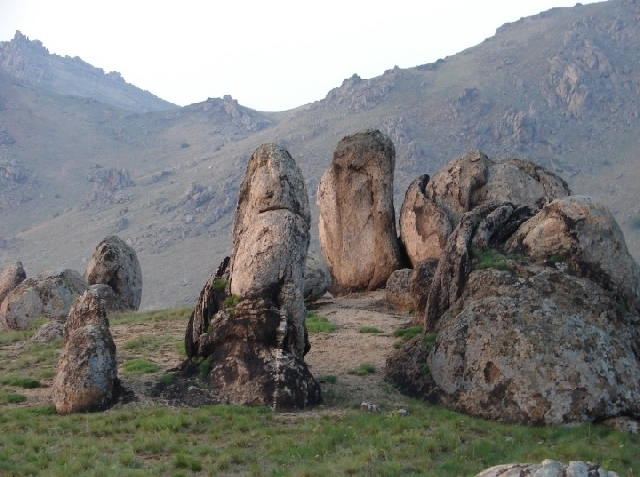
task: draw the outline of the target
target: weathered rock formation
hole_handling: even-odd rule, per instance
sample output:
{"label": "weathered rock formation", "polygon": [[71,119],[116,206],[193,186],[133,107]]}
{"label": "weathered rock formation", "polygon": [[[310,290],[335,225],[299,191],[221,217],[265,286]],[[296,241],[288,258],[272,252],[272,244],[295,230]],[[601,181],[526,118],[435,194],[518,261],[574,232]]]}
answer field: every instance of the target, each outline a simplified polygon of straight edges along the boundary
{"label": "weathered rock formation", "polygon": [[498,465],[480,473],[475,477],[505,477],[528,476],[561,477],[618,477],[618,473],[611,471],[607,471],[596,464],[592,464],[579,461],[573,461],[566,464],[551,460],[546,460],[539,464],[522,463]]}
{"label": "weathered rock formation", "polygon": [[224,281],[226,263],[207,282],[187,329],[186,348],[189,355],[207,358],[210,366],[207,379],[231,402],[254,405],[267,405],[273,408],[300,408],[320,401],[320,388],[302,359],[310,347],[306,335],[303,279],[309,239],[309,204],[302,174],[288,152],[275,144],[266,144],[259,147],[250,158],[241,187],[233,228],[233,251],[229,264],[229,282]]}
{"label": "weathered rock formation", "polygon": [[439,258],[444,249],[449,235],[458,224],[463,214],[480,205],[496,204],[508,202],[518,207],[526,206],[537,210],[551,200],[567,196],[571,193],[566,183],[559,177],[540,166],[521,159],[495,160],[478,151],[472,151],[450,162],[430,179],[426,174],[412,182],[407,192],[401,209],[400,220],[401,238],[412,266],[427,258]]}
{"label": "weathered rock formation", "polygon": [[21,262],[17,262],[10,265],[0,272],[0,304],[9,293],[17,287],[20,283],[26,279],[26,274]]}
{"label": "weathered rock formation", "polygon": [[414,325],[422,325],[424,321],[424,314],[427,303],[428,295],[426,291],[430,289],[439,260],[435,258],[420,261],[413,269],[409,278],[408,288],[413,301],[413,309],[415,312]]}
{"label": "weathered rock formation", "polygon": [[103,239],[97,247],[88,265],[84,275],[89,285],[103,284],[110,286],[120,302],[108,306],[108,308],[116,310],[125,308],[133,310],[137,310],[140,304],[142,293],[142,274],[136,251],[117,236],[113,235]]}
{"label": "weathered rock formation", "polygon": [[88,290],[74,302],[64,327],[64,347],[58,363],[53,385],[53,394],[57,413],[61,414],[99,410],[103,409],[112,403],[117,385],[117,371],[116,348],[109,329],[109,323],[100,299],[92,291]]}
{"label": "weathered rock formation", "polygon": [[[463,185],[438,188],[447,197],[467,197],[466,202],[480,204],[467,211],[458,203],[434,197],[433,203],[447,204],[449,217],[456,217],[457,224],[448,238],[432,278],[423,293],[427,298],[422,324],[427,335],[416,337],[389,359],[387,371],[392,381],[405,392],[443,404],[449,408],[490,419],[530,423],[557,423],[601,420],[620,415],[640,418],[640,361],[640,319],[637,306],[640,296],[638,267],[629,254],[619,228],[605,207],[586,197],[562,197],[566,189],[552,180],[552,176],[538,173],[538,178],[528,190],[511,193],[505,188],[507,184],[495,183],[482,192],[483,200],[472,199],[485,185],[469,187],[470,180],[458,181]],[[518,160],[518,170],[530,171],[530,165]],[[529,193],[542,183],[543,195]],[[485,159],[475,156],[475,167]],[[561,198],[549,201],[555,193]]]}
{"label": "weathered rock formation", "polygon": [[23,281],[5,297],[0,306],[0,325],[4,330],[29,329],[39,317],[43,317],[54,320],[62,320],[66,319],[74,299],[87,289],[87,283],[77,271],[68,269],[49,269]]}
{"label": "weathered rock formation", "polygon": [[395,162],[395,149],[390,139],[377,130],[368,130],[344,137],[336,147],[332,163],[321,179],[317,194],[317,202],[319,209],[319,232],[321,248],[329,266],[332,277],[331,292],[338,295],[360,290],[370,290],[383,287],[391,273],[402,266],[401,252],[396,233],[393,199],[393,181]]}

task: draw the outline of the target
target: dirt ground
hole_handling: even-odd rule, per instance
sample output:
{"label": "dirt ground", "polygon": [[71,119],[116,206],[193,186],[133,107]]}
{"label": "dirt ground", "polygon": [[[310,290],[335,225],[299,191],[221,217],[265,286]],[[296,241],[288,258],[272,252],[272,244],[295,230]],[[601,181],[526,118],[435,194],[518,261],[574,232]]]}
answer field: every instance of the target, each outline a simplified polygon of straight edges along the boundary
{"label": "dirt ground", "polygon": [[[390,409],[404,407],[405,399],[384,381],[384,368],[386,359],[393,350],[393,344],[399,340],[392,335],[393,331],[410,323],[411,315],[396,311],[387,304],[384,290],[336,298],[327,295],[313,305],[314,311],[336,325],[338,329],[329,333],[313,333],[309,335],[312,348],[305,358],[314,376],[320,380],[325,403],[307,412],[314,412],[358,406],[363,402],[369,402]],[[140,405],[155,404],[174,406],[183,404],[194,405],[216,402],[215,393],[189,381],[187,396],[182,403],[177,390],[173,393],[158,387],[158,380],[161,375],[179,368],[185,359],[179,355],[175,344],[183,339],[186,324],[178,321],[166,321],[159,330],[157,324],[116,324],[111,327],[112,336],[116,344],[119,362],[119,376],[125,392],[118,405],[128,405],[133,401]],[[128,376],[122,372],[122,362],[135,357],[135,353],[122,347],[124,343],[139,337],[158,335],[161,332],[166,342],[152,351],[144,350],[143,358],[158,364],[161,369],[158,373]],[[28,401],[12,406],[31,406],[53,403],[51,381],[41,381],[42,388],[20,390]],[[373,365],[375,372],[362,377],[350,372],[365,363]],[[381,333],[359,333],[360,327],[376,327]],[[19,353],[21,344],[14,344],[15,353]]]}

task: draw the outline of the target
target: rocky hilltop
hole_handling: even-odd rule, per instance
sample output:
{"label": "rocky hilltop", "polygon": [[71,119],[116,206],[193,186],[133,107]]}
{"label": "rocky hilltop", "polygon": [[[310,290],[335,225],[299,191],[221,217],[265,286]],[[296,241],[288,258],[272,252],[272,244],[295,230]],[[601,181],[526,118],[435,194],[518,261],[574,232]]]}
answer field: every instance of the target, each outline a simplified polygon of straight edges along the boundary
{"label": "rocky hilltop", "polygon": [[177,106],[159,98],[148,91],[142,90],[126,82],[119,72],[113,71],[106,73],[103,69],[92,66],[78,57],[62,56],[50,54],[47,48],[38,40],[32,40],[17,30],[14,38],[10,41],[0,42],[0,70],[12,76],[31,84],[59,94],[79,96],[117,107],[135,111],[153,111],[173,109]]}
{"label": "rocky hilltop", "polygon": [[[29,277],[51,266],[82,269],[100,238],[117,232],[138,254],[146,280],[142,308],[195,302],[200,287],[230,249],[231,220],[243,172],[251,153],[262,143],[275,143],[287,149],[300,167],[310,195],[311,221],[310,250],[319,250],[315,193],[339,140],[354,131],[376,128],[391,138],[395,149],[394,204],[400,204],[410,183],[423,174],[432,175],[449,160],[475,148],[490,156],[527,158],[560,176],[575,194],[587,194],[601,200],[612,213],[624,234],[632,256],[640,257],[640,211],[635,190],[640,178],[637,128],[640,86],[640,5],[631,0],[612,0],[600,3],[555,9],[502,26],[493,37],[456,55],[409,69],[391,68],[379,77],[367,79],[354,75],[329,92],[324,99],[286,112],[266,113],[245,108],[231,97],[213,98],[182,108],[146,112],[128,100],[114,105],[90,92],[64,90],[63,76],[75,88],[85,88],[91,75],[121,86],[123,82],[72,58],[50,55],[41,43],[19,35],[2,46],[1,65],[0,78],[0,266],[21,261]],[[212,260],[201,260],[203,249]]]}

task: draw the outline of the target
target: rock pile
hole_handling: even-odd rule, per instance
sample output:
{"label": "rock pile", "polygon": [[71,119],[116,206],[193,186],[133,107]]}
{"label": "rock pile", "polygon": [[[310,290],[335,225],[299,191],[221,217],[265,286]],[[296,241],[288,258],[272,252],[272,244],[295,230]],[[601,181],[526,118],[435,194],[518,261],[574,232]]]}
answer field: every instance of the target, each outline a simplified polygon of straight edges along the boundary
{"label": "rock pile", "polygon": [[579,461],[573,461],[567,464],[551,460],[546,460],[539,464],[510,464],[495,466],[480,473],[475,477],[503,477],[528,476],[563,477],[567,476],[576,477],[618,477],[618,473],[611,471],[606,471],[596,464],[592,464]]}
{"label": "rock pile", "polygon": [[[607,208],[589,198],[570,196],[565,183],[553,174],[523,160],[494,161],[475,151],[451,162],[429,182],[425,176],[411,186],[421,192],[422,206],[415,206],[418,193],[406,195],[413,205],[404,204],[403,241],[413,247],[410,254],[420,270],[425,258],[437,253],[437,265],[431,277],[434,257],[422,273],[427,279],[421,293],[425,311],[415,319],[432,335],[416,337],[389,359],[386,372],[393,382],[405,392],[439,402],[452,409],[495,420],[529,423],[558,423],[600,420],[622,415],[640,418],[640,371],[639,270],[627,249],[622,235]],[[436,240],[419,240],[437,235],[438,231],[423,225],[440,223],[427,215],[437,215],[445,225]]]}
{"label": "rock pile", "polygon": [[[231,402],[254,405],[267,405],[275,409],[299,408],[320,402],[320,388],[302,359],[310,347],[306,334],[303,279],[309,239],[310,214],[307,194],[302,174],[287,151],[274,144],[266,144],[259,147],[250,158],[240,190],[233,228],[233,251],[227,268],[224,263],[209,280],[202,291],[198,305],[189,322],[185,339],[188,355],[206,358],[209,364],[208,380]],[[228,272],[228,283],[224,280]]]}
{"label": "rock pile", "polygon": [[57,412],[61,414],[99,410],[103,409],[112,403],[117,385],[117,372],[116,349],[109,328],[109,323],[100,299],[89,289],[75,301],[64,326],[64,347],[58,363],[53,385],[53,395]]}

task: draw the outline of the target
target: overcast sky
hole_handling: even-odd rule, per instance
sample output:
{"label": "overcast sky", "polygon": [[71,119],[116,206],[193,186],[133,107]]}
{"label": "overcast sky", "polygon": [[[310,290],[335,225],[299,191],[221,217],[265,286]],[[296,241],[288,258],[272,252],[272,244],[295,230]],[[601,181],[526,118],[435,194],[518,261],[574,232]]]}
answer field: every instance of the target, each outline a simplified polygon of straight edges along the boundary
{"label": "overcast sky", "polygon": [[39,39],[52,53],[79,57],[106,72],[119,71],[126,81],[180,106],[230,94],[243,105],[262,111],[282,111],[321,99],[355,72],[363,78],[375,77],[396,65],[405,68],[432,62],[475,45],[494,34],[499,25],[555,7],[574,6],[576,1],[549,0],[397,0],[386,2],[371,0],[326,0],[311,2],[296,0],[111,0],[103,2],[88,0],[0,0],[0,41],[10,41],[18,29],[32,40]]}

